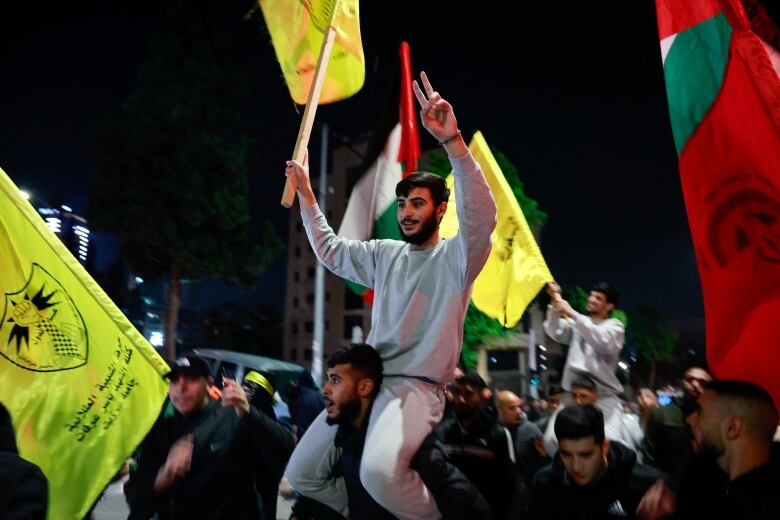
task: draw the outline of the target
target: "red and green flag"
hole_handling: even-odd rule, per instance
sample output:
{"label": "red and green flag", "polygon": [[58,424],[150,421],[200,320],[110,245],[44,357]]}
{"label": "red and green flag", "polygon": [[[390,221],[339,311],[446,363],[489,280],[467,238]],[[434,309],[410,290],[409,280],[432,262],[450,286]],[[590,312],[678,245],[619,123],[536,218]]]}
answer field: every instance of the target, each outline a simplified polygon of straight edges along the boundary
{"label": "red and green flag", "polygon": [[716,377],[751,381],[765,387],[780,404],[780,379],[776,376],[780,358],[775,321],[780,314],[780,91],[779,64],[769,45],[756,34],[739,0],[656,0],[659,34],[672,130],[677,151],[683,192],[703,289],[707,338],[707,358]]}
{"label": "red and green flag", "polygon": [[[373,140],[378,144],[376,158],[357,182],[352,190],[338,234],[344,237],[358,240],[381,239],[390,238],[400,240],[401,236],[396,217],[396,203],[395,186],[403,177],[416,170],[420,155],[420,147],[415,108],[411,88],[412,77],[409,45],[402,41],[399,51],[401,66],[397,93],[391,97],[391,116],[384,124],[380,124],[380,130]],[[373,291],[347,281],[349,286],[369,303],[373,302]]]}

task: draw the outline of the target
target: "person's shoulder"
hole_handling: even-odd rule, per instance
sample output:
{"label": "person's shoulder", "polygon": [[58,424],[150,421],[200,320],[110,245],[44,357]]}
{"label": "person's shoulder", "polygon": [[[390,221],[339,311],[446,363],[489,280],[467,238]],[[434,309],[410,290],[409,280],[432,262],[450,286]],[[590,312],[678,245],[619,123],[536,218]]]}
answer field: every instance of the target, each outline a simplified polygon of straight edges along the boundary
{"label": "person's shoulder", "polygon": [[534,475],[532,481],[532,485],[534,489],[542,490],[550,488],[555,480],[553,475],[554,471],[552,463],[548,463],[537,471]]}
{"label": "person's shoulder", "polygon": [[11,478],[15,481],[31,478],[46,480],[45,476],[37,465],[23,458],[15,453],[9,451],[7,452],[0,452],[0,467],[2,470],[0,473],[3,477],[2,481],[7,481],[11,484],[14,483],[7,480]]}
{"label": "person's shoulder", "polygon": [[[542,435],[542,431],[537,422],[531,421],[527,419],[523,419],[518,428],[518,433],[524,433],[532,435]],[[548,420],[549,416],[546,417],[541,420]]]}
{"label": "person's shoulder", "polygon": [[612,317],[610,317],[600,323],[602,324],[602,325],[611,327],[612,328],[616,328],[622,330],[626,329],[624,323],[616,318]]}
{"label": "person's shoulder", "polygon": [[458,422],[456,418],[452,417],[450,418],[445,418],[436,426],[434,430],[441,441],[441,436],[446,435],[448,432],[459,429]]}

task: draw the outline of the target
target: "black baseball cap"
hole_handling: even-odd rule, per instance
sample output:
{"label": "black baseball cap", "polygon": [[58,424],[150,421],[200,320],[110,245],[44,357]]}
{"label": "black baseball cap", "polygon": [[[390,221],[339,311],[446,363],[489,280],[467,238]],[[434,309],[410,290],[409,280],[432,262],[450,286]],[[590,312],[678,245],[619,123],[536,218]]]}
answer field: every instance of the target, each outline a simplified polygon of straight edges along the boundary
{"label": "black baseball cap", "polygon": [[203,377],[207,378],[211,376],[211,369],[209,364],[205,359],[195,355],[190,354],[178,357],[174,362],[169,363],[171,370],[167,376],[171,381],[181,376],[199,377]]}

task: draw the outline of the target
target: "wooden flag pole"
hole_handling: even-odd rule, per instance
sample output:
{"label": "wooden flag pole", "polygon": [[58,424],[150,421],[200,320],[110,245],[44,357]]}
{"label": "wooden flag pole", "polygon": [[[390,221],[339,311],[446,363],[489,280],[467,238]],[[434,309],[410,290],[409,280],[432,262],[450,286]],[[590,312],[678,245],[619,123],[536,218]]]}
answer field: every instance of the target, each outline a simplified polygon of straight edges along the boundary
{"label": "wooden flag pole", "polygon": [[[326,31],[316,67],[312,84],[304,112],[293,155],[293,159],[298,163],[302,163],[305,156],[325,77],[330,55],[335,40],[336,30],[330,25]],[[282,206],[289,208],[294,204],[295,192],[289,177],[285,184],[281,202]]]}

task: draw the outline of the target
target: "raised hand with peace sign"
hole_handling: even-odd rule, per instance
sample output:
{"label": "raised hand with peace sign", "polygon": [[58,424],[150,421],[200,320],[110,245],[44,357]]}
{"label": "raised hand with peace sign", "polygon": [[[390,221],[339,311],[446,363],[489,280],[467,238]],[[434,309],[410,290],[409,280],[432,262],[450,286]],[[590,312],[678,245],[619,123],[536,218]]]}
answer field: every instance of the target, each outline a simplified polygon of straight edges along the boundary
{"label": "raised hand with peace sign", "polygon": [[421,118],[423,127],[442,145],[450,156],[462,156],[466,154],[467,148],[460,134],[452,106],[435,91],[431,85],[425,72],[422,71],[421,78],[425,92],[424,94],[417,81],[413,81],[413,89],[416,97],[421,107]]}

